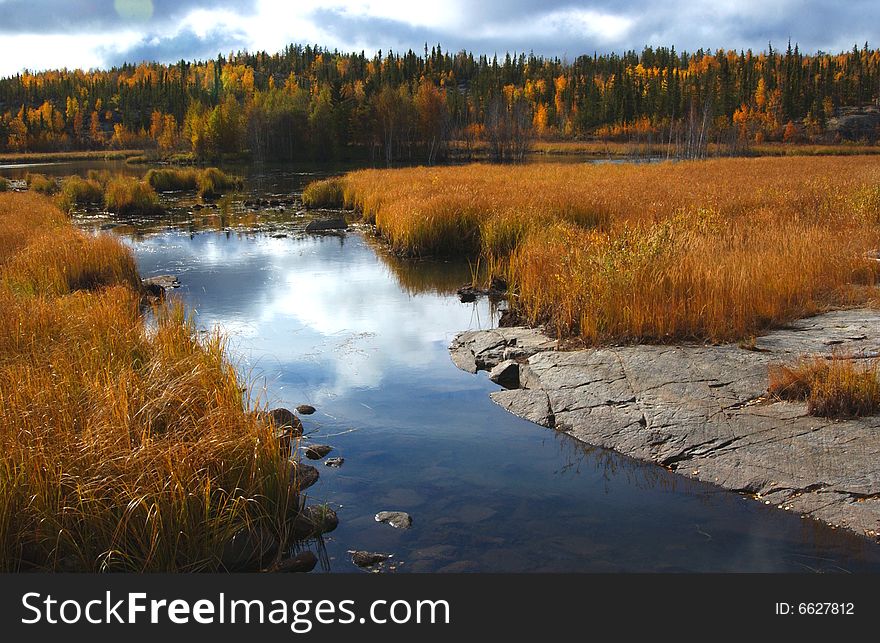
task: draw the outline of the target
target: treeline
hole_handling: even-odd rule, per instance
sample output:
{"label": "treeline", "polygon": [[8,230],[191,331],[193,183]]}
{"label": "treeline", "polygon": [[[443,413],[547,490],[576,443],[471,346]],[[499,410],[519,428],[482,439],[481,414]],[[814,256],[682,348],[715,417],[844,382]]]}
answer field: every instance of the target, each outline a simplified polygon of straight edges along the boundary
{"label": "treeline", "polygon": [[581,56],[571,62],[525,54],[490,57],[426,47],[423,54],[379,52],[374,56],[293,45],[276,54],[239,52],[204,62],[126,65],[102,71],[67,70],[25,73],[0,80],[0,151],[14,152],[143,147],[166,151],[190,151],[202,159],[246,151],[259,160],[344,158],[359,150],[390,163],[398,159],[432,163],[446,156],[452,141],[467,151],[481,142],[496,159],[521,158],[532,138],[630,140],[636,138],[677,144],[688,155],[697,155],[710,141],[741,149],[753,142],[827,139],[826,123],[846,107],[861,107],[876,103],[880,94],[880,51],[865,46],[846,53],[806,55],[790,45],[785,50],[676,52],[675,48],[646,48],[640,53]]}

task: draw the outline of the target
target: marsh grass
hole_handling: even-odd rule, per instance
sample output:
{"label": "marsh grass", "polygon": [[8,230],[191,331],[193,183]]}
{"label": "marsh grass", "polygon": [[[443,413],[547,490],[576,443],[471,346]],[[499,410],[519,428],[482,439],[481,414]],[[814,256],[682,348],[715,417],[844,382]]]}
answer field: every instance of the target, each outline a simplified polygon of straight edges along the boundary
{"label": "marsh grass", "polygon": [[327,180],[311,182],[303,191],[302,196],[303,204],[308,208],[317,208],[338,207],[342,206],[344,196],[343,192],[344,180],[338,177],[333,177]]}
{"label": "marsh grass", "polygon": [[[243,181],[240,177],[229,175],[217,168],[213,167],[209,167],[200,171],[197,177],[197,189],[199,194],[203,200],[214,200],[218,198],[227,191],[234,190],[240,190],[243,186]],[[186,170],[178,170],[184,172]]]}
{"label": "marsh grass", "polygon": [[91,178],[85,179],[78,176],[70,176],[63,180],[60,190],[56,198],[56,202],[63,210],[68,211],[75,206],[88,205],[98,205],[103,203],[104,197],[104,185],[97,180]]}
{"label": "marsh grass", "polygon": [[[202,339],[180,306],[157,308],[155,328],[147,330],[140,312],[139,281],[130,252],[117,239],[80,234],[46,198],[30,194],[0,194],[0,569],[7,572],[28,569],[79,571],[199,571],[258,566],[258,544],[268,539],[285,543],[290,519],[297,508],[297,496],[289,486],[290,466],[272,428],[247,409],[249,401],[236,372],[226,358],[223,339],[216,333]],[[229,546],[245,534],[246,548]]]}
{"label": "marsh grass", "polygon": [[50,195],[55,194],[58,190],[58,185],[56,180],[39,173],[27,173],[25,177],[26,184],[29,190],[43,194]]}
{"label": "marsh grass", "polygon": [[9,190],[10,186],[10,184],[8,180],[4,177],[0,177],[0,192],[5,192]]}
{"label": "marsh grass", "polygon": [[193,190],[197,189],[199,173],[196,169],[150,169],[145,176],[146,182],[154,189],[158,192],[164,192]]}
{"label": "marsh grass", "polygon": [[523,166],[468,166],[357,171],[307,187],[306,193],[333,195],[333,206],[358,210],[396,252],[405,255],[481,254],[488,274],[503,275],[511,286],[517,312],[531,324],[544,324],[561,337],[579,337],[586,343],[699,340],[726,341],[743,339],[796,318],[863,301],[878,279],[878,262],[866,260],[865,253],[880,246],[880,158],[867,156],[740,159],[648,164],[539,164]]}
{"label": "marsh grass", "polygon": [[156,192],[147,182],[132,177],[122,176],[117,176],[110,179],[105,186],[104,203],[108,211],[124,215],[141,214],[158,214],[163,211]]}
{"label": "marsh grass", "polygon": [[816,416],[835,418],[851,418],[876,414],[880,408],[880,384],[877,360],[854,359],[846,356],[834,356],[830,358],[817,357],[803,358],[794,365],[772,365],[769,370],[769,393],[779,399],[793,401],[807,401],[807,412]]}

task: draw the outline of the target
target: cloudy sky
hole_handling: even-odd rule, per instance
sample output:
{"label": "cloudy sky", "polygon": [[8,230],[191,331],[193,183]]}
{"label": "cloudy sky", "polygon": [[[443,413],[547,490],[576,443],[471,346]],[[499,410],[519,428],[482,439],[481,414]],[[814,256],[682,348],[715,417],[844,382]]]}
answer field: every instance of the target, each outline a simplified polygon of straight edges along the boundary
{"label": "cloudy sky", "polygon": [[441,43],[446,50],[466,49],[486,54],[522,51],[572,58],[585,53],[640,49],[645,45],[675,45],[678,50],[704,48],[766,49],[768,41],[783,48],[790,37],[806,51],[850,49],[855,42],[876,45],[880,8],[878,0],[835,1],[817,0],[632,0],[628,2],[549,0],[368,0],[311,2],[298,0],[0,0],[0,77],[28,68],[34,70],[63,67],[104,67],[128,61],[202,59],[241,49],[275,51],[292,42],[317,44],[343,50],[422,50],[425,44]]}

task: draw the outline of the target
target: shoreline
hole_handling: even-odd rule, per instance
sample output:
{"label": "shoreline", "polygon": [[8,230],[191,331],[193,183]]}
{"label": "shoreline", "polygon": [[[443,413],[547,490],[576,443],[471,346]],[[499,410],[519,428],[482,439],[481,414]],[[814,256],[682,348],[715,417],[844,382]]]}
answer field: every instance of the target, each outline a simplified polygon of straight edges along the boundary
{"label": "shoreline", "polygon": [[491,399],[514,415],[567,434],[580,441],[659,465],[685,476],[744,494],[765,504],[802,514],[880,541],[880,416],[835,420],[807,415],[805,402],[776,401],[767,394],[767,369],[770,364],[786,363],[808,354],[831,356],[835,350],[874,358],[880,345],[880,311],[863,308],[825,313],[798,321],[758,338],[753,351],[731,343],[717,346],[692,344],[615,346],[565,352],[556,350],[557,342],[537,329],[515,327],[459,333],[449,345],[452,361],[461,369],[472,373],[495,369],[489,377],[507,387],[490,394]]}

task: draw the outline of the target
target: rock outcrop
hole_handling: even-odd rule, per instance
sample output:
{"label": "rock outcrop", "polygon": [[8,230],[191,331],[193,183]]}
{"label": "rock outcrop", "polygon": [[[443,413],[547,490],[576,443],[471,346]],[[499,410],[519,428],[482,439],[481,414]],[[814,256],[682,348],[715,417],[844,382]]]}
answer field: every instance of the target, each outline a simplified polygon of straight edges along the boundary
{"label": "rock outcrop", "polygon": [[532,328],[506,328],[458,334],[450,346],[453,361],[465,371],[490,370],[507,360],[505,383],[515,381],[509,369],[518,367],[519,388],[494,392],[490,397],[510,412],[537,423],[564,432],[581,441],[661,465],[689,477],[706,481],[874,538],[880,537],[880,416],[838,421],[807,415],[805,403],[781,402],[767,395],[769,365],[794,361],[802,355],[842,353],[858,358],[880,355],[880,310],[861,309],[833,312],[803,320],[759,338],[751,351],[735,345],[640,345],[557,352],[555,341]]}

